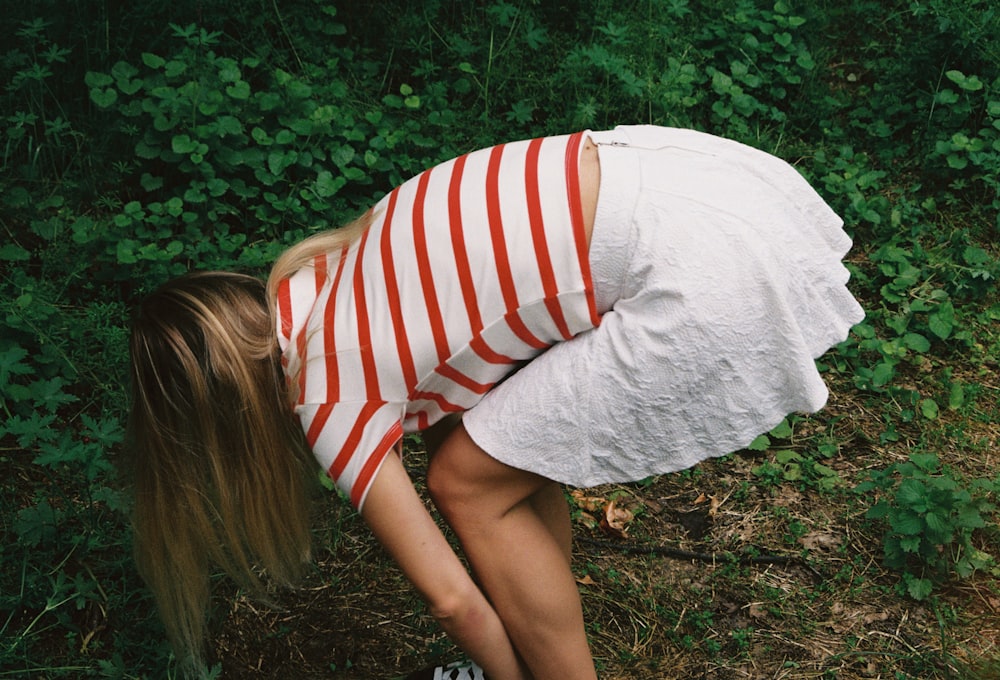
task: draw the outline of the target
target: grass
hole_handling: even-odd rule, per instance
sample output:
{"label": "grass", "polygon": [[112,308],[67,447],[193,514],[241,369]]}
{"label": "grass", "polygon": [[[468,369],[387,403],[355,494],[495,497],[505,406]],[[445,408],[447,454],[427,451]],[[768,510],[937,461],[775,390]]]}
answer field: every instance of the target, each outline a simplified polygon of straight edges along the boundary
{"label": "grass", "polygon": [[[794,438],[781,444],[805,452],[819,441],[838,441],[838,453],[825,461],[842,481],[831,491],[817,491],[810,482],[773,480],[755,472],[775,451],[741,452],[686,472],[628,485],[611,485],[587,491],[587,495],[614,499],[634,513],[625,540],[606,535],[575,502],[575,570],[580,586],[591,645],[602,679],[690,678],[989,679],[1000,675],[1000,578],[987,572],[939,585],[930,597],[920,602],[898,592],[899,575],[883,568],[881,530],[864,516],[872,500],[851,492],[868,470],[906,459],[917,441],[931,441],[946,461],[970,476],[994,476],[1000,428],[995,415],[1000,372],[992,360],[975,367],[979,394],[959,411],[945,411],[938,420],[901,425],[897,441],[882,441],[884,403],[834,375],[831,401],[823,412],[796,424]],[[282,601],[283,611],[268,611],[240,599],[225,617],[216,647],[226,677],[374,678],[399,676],[429,663],[458,658],[399,574],[350,511],[334,502],[323,522],[337,526],[338,543],[321,557],[311,581],[301,592]],[[419,453],[408,458],[418,481],[422,466]],[[701,555],[699,559],[662,555],[681,550]],[[995,525],[977,538],[995,540]]]}

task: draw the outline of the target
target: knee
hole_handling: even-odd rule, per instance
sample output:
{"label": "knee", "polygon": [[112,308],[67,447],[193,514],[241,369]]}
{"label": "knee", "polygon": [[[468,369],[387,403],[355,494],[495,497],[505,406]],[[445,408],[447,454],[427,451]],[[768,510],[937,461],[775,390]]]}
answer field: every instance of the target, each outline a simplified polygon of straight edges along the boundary
{"label": "knee", "polygon": [[481,593],[471,581],[467,584],[446,588],[428,599],[427,604],[429,612],[444,630],[451,631],[461,628],[469,623],[470,619],[475,619],[480,604],[483,598]]}
{"label": "knee", "polygon": [[440,513],[451,524],[454,517],[461,514],[459,510],[468,494],[468,483],[450,466],[446,462],[443,456],[434,456],[429,463],[426,480],[428,493]]}

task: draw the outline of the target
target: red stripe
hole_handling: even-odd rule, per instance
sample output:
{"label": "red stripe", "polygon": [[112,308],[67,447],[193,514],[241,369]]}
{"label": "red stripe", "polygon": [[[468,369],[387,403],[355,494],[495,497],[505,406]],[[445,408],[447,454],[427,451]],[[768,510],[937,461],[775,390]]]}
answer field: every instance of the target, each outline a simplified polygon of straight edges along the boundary
{"label": "red stripe", "polygon": [[579,150],[584,134],[580,132],[571,136],[568,142],[565,159],[566,179],[570,214],[576,243],[578,261],[585,287],[588,306],[591,317],[591,323],[596,327],[600,322],[600,317],[597,311],[594,290],[589,261],[589,247],[586,236],[579,173]]}
{"label": "red stripe", "polygon": [[439,362],[445,362],[450,357],[450,349],[431,270],[431,264],[427,246],[424,213],[424,206],[431,170],[427,170],[419,176],[417,190],[413,207],[412,224],[415,252],[420,280],[431,329]]}
{"label": "red stripe", "polygon": [[518,360],[499,353],[492,349],[481,336],[477,336],[470,341],[470,346],[480,358],[489,363],[496,364],[517,364]]}
{"label": "red stripe", "polygon": [[307,441],[310,447],[314,447],[332,412],[334,404],[321,404],[311,422],[306,434]]}
{"label": "red stripe", "polygon": [[493,386],[490,384],[485,384],[475,381],[448,364],[442,364],[434,370],[439,374],[455,383],[476,394],[483,395]]}
{"label": "red stripe", "polygon": [[340,398],[339,366],[336,352],[335,323],[335,309],[340,284],[345,266],[348,248],[345,246],[341,251],[336,271],[323,317],[324,350],[326,355],[327,402],[337,402]]}
{"label": "red stripe", "polygon": [[321,291],[326,279],[327,269],[327,258],[326,254],[316,255],[314,259],[314,276],[315,290],[317,294]]}
{"label": "red stripe", "polygon": [[392,250],[390,234],[390,228],[398,198],[398,189],[390,194],[382,230],[381,243],[381,254],[387,291],[387,301],[393,326],[399,360],[407,390],[411,389],[417,382],[416,370],[411,348],[406,331],[401,302],[400,289],[396,273]]}
{"label": "red stripe", "polygon": [[360,413],[342,447],[327,472],[335,479],[339,479],[347,465],[358,450],[358,446],[367,427],[374,415],[383,404],[383,402],[369,402],[365,402]]}
{"label": "red stripe", "polygon": [[354,276],[354,295],[357,317],[359,349],[361,354],[367,399],[371,401],[381,401],[376,365],[372,346],[370,322],[364,288],[363,262],[365,248],[370,231],[366,230],[361,237],[355,263]]}
{"label": "red stripe", "polygon": [[422,400],[434,402],[443,412],[460,412],[466,410],[464,407],[456,405],[450,402],[442,395],[436,392],[431,392],[421,391],[413,393],[410,397],[411,401],[418,401]]}
{"label": "red stripe", "polygon": [[501,290],[506,308],[509,312],[518,309],[518,300],[510,265],[505,238],[500,206],[499,187],[499,171],[504,145],[498,145],[492,149],[488,165],[486,183],[486,198],[488,219]]}
{"label": "red stripe", "polygon": [[403,435],[402,426],[397,422],[384,436],[374,451],[364,463],[355,481],[350,494],[352,504],[356,508],[361,505],[361,501],[375,474],[382,462]]}
{"label": "red stripe", "polygon": [[519,311],[515,310],[504,316],[505,321],[518,338],[527,345],[535,349],[546,349],[551,345],[543,341],[538,338],[528,329],[519,315]]}
{"label": "red stripe", "polygon": [[530,226],[537,264],[546,299],[545,304],[552,319],[563,339],[569,339],[571,335],[558,299],[558,287],[549,249],[547,244],[541,203],[538,172],[539,156],[543,140],[539,138],[530,141],[527,149],[525,171],[525,192]]}
{"label": "red stripe", "polygon": [[472,333],[477,334],[482,330],[483,324],[477,298],[465,241],[462,219],[461,194],[461,183],[467,156],[461,156],[454,161],[448,196],[449,221],[451,228],[451,237],[456,264],[456,269]]}
{"label": "red stripe", "polygon": [[281,320],[281,332],[285,339],[289,340],[291,336],[292,322],[291,296],[290,293],[290,278],[285,278],[278,284],[278,296],[279,316]]}

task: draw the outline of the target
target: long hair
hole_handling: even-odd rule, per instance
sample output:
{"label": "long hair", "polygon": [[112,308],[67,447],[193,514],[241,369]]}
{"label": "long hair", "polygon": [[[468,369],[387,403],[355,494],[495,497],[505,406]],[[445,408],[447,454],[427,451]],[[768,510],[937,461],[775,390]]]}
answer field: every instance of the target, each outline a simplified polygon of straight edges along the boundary
{"label": "long hair", "polygon": [[283,252],[274,263],[267,282],[266,295],[269,310],[276,310],[277,291],[279,284],[302,268],[312,267],[316,257],[322,255],[338,255],[347,247],[358,239],[370,226],[376,213],[370,210],[357,219],[342,227],[317,233],[307,238]]}
{"label": "long hair", "polygon": [[292,585],[310,556],[310,495],[317,468],[290,407],[278,352],[273,313],[267,304],[264,283],[250,276],[218,272],[190,273],[165,284],[145,299],[134,322],[130,341],[132,396],[129,430],[129,465],[135,496],[133,523],[137,564],[154,595],[171,644],[185,668],[200,668],[210,600],[210,575],[213,564],[225,570],[239,585],[262,594],[259,568],[276,584]]}

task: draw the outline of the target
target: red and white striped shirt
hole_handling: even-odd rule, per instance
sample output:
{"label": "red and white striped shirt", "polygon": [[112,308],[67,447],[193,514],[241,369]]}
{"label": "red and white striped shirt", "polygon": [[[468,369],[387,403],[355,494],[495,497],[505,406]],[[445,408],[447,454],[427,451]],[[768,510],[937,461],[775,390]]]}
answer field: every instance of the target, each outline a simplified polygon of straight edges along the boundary
{"label": "red and white striped shirt", "polygon": [[288,375],[300,381],[296,410],[316,457],[357,508],[361,506],[379,466],[404,433],[424,429],[450,413],[472,408],[497,381],[551,346],[600,323],[594,301],[579,184],[579,156],[584,133],[504,144],[467,154],[426,171],[395,189],[375,206],[372,226],[346,249],[323,257],[280,284],[278,334]]}

